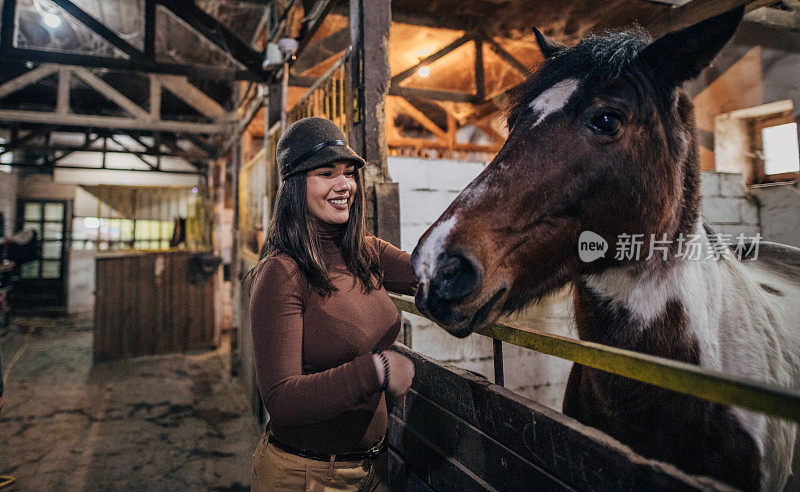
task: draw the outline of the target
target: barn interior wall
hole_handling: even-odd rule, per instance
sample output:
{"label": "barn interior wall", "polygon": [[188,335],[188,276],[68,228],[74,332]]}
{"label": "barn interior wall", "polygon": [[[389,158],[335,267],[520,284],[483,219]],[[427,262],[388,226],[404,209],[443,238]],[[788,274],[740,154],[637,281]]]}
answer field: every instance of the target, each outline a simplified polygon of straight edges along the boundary
{"label": "barn interior wall", "polygon": [[687,91],[694,100],[699,137],[702,166],[704,170],[745,171],[736,168],[736,164],[728,162],[729,152],[722,156],[715,152],[714,127],[715,116],[720,114],[786,99],[793,100],[795,122],[800,121],[800,80],[797,68],[800,64],[800,39],[795,32],[787,29],[746,22],[739,29],[731,41],[720,53],[709,68],[703,71],[698,79],[687,84]]}
{"label": "barn interior wall", "polygon": [[[485,163],[398,157],[389,157],[388,165],[392,176],[400,185],[401,246],[404,250],[411,252],[421,236],[468,183],[484,169]],[[515,392],[556,410],[560,410],[564,390],[571,366],[571,362],[503,343],[505,386]],[[719,232],[735,236],[741,233],[749,238],[760,232],[758,205],[754,199],[745,192],[743,175],[734,173],[704,172],[702,177],[703,213]],[[423,354],[477,373],[494,381],[493,343],[487,338],[475,333],[461,340],[453,337],[426,319],[412,315],[404,314],[406,325],[411,329],[411,348]],[[518,326],[530,327],[565,336],[574,336],[572,303],[569,289],[563,289],[538,305],[530,307],[507,321]]]}

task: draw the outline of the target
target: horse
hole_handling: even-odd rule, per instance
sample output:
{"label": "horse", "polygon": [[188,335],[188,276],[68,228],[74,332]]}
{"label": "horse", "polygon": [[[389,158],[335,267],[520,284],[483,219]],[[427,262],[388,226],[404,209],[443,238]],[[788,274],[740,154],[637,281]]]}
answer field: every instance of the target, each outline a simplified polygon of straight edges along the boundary
{"label": "horse", "polygon": [[[792,331],[800,316],[795,300],[800,293],[800,250],[761,242],[759,261],[726,253],[735,249],[702,222],[700,193],[700,168],[692,103],[681,84],[698,76],[732,37],[743,17],[742,7],[653,40],[640,28],[592,36],[569,48],[533,29],[544,59],[534,74],[513,90],[507,115],[509,137],[491,163],[465,188],[421,238],[411,257],[419,285],[415,301],[420,311],[459,338],[571,284],[578,338],[690,363],[715,371],[789,387],[798,386],[800,343]],[[690,473],[704,475],[745,490],[774,490],[783,487],[791,473],[796,427],[792,422],[683,395],[576,364],[570,374],[563,403],[563,413],[611,435],[641,455],[673,464]],[[701,255],[687,255],[690,242]]]}

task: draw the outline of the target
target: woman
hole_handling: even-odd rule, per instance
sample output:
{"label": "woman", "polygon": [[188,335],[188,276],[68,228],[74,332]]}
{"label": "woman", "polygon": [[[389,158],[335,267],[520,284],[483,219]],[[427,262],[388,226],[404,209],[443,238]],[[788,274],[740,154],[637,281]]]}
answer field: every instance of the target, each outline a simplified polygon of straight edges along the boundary
{"label": "woman", "polygon": [[271,422],[254,455],[253,490],[374,490],[385,487],[387,411],[385,393],[401,398],[410,386],[415,369],[409,359],[389,349],[400,330],[401,317],[384,288],[411,295],[416,287],[408,254],[377,238],[364,235],[364,196],[360,169],[365,163],[345,142],[343,133],[330,121],[320,118],[306,118],[291,125],[278,142],[277,159],[283,181],[251,294],[250,312],[257,380]]}

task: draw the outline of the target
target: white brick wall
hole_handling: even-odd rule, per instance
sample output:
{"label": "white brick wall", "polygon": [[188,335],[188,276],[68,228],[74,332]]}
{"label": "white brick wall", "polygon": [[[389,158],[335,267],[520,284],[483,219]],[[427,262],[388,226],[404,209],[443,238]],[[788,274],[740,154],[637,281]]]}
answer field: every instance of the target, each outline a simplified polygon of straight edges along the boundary
{"label": "white brick wall", "polygon": [[740,233],[746,236],[754,236],[761,231],[759,216],[759,208],[756,200],[745,193],[745,180],[743,174],[722,172],[703,172],[701,186],[702,204],[701,213],[714,227],[719,233],[732,235],[735,239]]}
{"label": "white brick wall", "polygon": [[[403,249],[411,253],[419,238],[441,214],[464,187],[485,168],[483,163],[396,157],[390,157],[388,164],[392,179],[399,183],[400,197],[401,243]],[[503,343],[506,387],[552,408],[560,410],[567,378],[572,364],[567,361]],[[721,233],[752,235],[760,231],[757,204],[745,195],[744,178],[740,173],[707,173],[702,176],[703,214]],[[404,315],[412,330],[411,344],[413,349],[424,354],[481,374],[493,381],[494,376],[492,340],[475,333],[464,339],[455,338],[424,318],[410,315]],[[545,302],[531,307],[508,321],[519,326],[526,326],[562,335],[575,336],[573,325],[571,296],[567,288]]]}

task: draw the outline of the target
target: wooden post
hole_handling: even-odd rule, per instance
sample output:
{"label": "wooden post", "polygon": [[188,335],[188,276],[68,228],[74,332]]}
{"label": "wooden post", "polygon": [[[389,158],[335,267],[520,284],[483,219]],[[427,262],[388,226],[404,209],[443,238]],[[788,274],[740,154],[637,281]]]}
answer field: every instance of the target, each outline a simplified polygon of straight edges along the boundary
{"label": "wooden post", "polygon": [[231,187],[233,198],[232,240],[230,274],[231,288],[231,374],[237,376],[241,374],[241,343],[240,338],[241,334],[240,327],[242,313],[240,309],[242,292],[241,290],[239,248],[240,237],[238,233],[239,229],[239,172],[241,164],[241,152],[238,145],[234,145],[230,158],[231,176]]}
{"label": "wooden post", "polygon": [[376,184],[381,183],[391,183],[387,162],[388,150],[386,136],[385,102],[390,82],[390,73],[388,57],[389,35],[391,20],[391,0],[350,0],[350,28],[352,52],[348,61],[348,75],[350,87],[350,99],[347,106],[354,109],[353,124],[349,137],[350,143],[354,150],[366,160],[364,189],[366,198],[365,209],[368,226],[371,232],[397,245],[400,239],[399,208],[398,194],[385,187],[381,193],[376,192]]}

